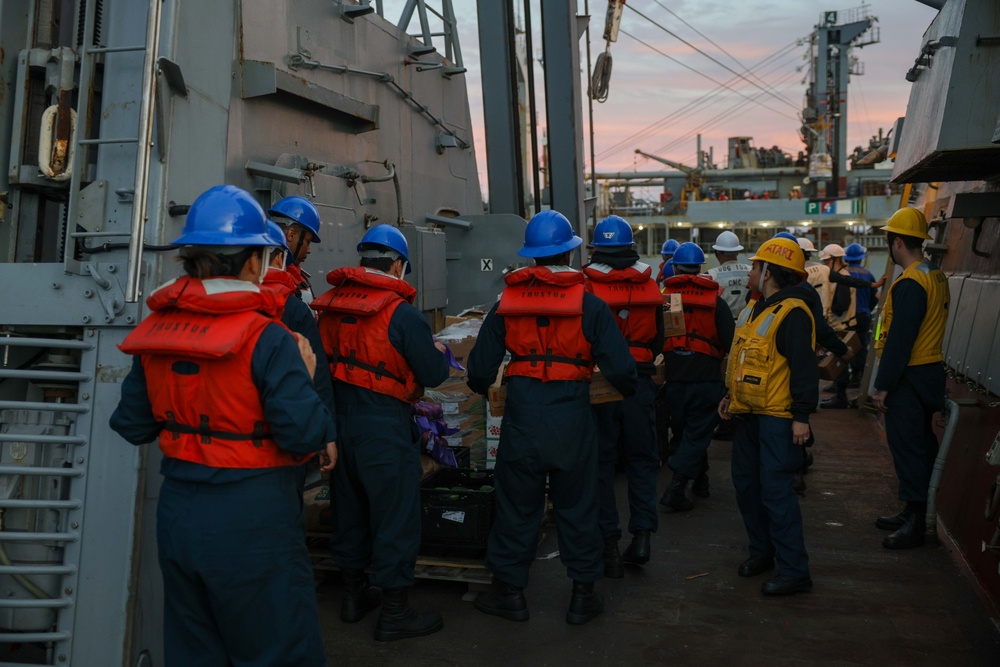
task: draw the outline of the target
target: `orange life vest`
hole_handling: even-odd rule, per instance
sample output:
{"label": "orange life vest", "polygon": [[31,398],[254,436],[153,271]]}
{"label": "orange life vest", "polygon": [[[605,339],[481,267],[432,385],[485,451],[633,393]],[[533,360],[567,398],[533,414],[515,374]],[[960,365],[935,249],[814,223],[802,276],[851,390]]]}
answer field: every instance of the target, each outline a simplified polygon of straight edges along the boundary
{"label": "orange life vest", "polygon": [[278,447],[271,434],[251,371],[251,360],[256,343],[266,326],[273,322],[282,301],[276,293],[259,289],[255,284],[230,278],[197,279],[185,277],[169,282],[152,293],[146,303],[153,312],[118,346],[123,352],[140,355],[147,382],[147,390],[155,418],[165,424],[158,441],[164,456],[218,468],[264,468],[296,465],[309,457],[298,457]]}
{"label": "orange life vest", "polygon": [[652,268],[644,263],[638,262],[631,267],[624,269],[614,269],[605,264],[591,264],[584,267],[583,272],[587,279],[586,288],[609,306],[636,362],[651,363],[660,350],[653,350],[652,346],[657,330],[657,318],[661,317],[663,300],[655,281],[651,276]]}
{"label": "orange life vest", "polygon": [[412,303],[417,291],[406,282],[377,270],[363,267],[347,267],[334,270],[327,275],[327,281],[335,286],[312,302],[311,307],[320,312],[318,324],[321,338],[330,362],[331,374],[334,379],[396,398],[407,403],[415,403],[423,394],[424,388],[418,384],[411,368],[405,359],[389,341],[388,332],[393,313],[404,302]]}
{"label": "orange life vest", "polygon": [[680,294],[684,312],[686,335],[666,337],[664,343],[664,352],[680,349],[696,352],[720,359],[726,354],[716,328],[715,319],[719,288],[718,284],[707,276],[688,274],[679,274],[664,281],[665,294]]}
{"label": "orange life vest", "polygon": [[268,271],[261,286],[265,290],[269,290],[278,294],[280,298],[280,307],[276,317],[277,321],[280,322],[289,297],[297,291],[298,285],[295,279],[291,274],[284,270],[276,269],[272,267]]}
{"label": "orange life vest", "polygon": [[583,273],[567,267],[534,266],[515,270],[505,277],[506,287],[503,291],[496,313],[503,316],[506,330],[505,345],[513,356],[504,374],[535,378],[544,381],[589,381],[593,371],[592,347],[582,334],[583,301],[585,290]]}

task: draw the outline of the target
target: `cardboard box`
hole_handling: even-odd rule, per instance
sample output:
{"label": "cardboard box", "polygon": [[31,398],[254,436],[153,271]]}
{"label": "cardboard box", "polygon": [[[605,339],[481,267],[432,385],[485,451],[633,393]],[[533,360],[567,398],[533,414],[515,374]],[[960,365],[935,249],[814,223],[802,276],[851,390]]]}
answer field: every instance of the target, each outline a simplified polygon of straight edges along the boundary
{"label": "cardboard box", "polygon": [[663,318],[664,332],[665,337],[685,335],[686,331],[682,300],[680,294],[669,294],[664,296]]}
{"label": "cardboard box", "polygon": [[603,375],[599,369],[595,369],[590,384],[590,400],[591,404],[597,404],[624,400],[623,395],[617,391]]}
{"label": "cardboard box", "polygon": [[820,379],[831,381],[835,380],[843,372],[848,364],[835,355],[828,353],[819,360],[818,366]]}
{"label": "cardboard box", "polygon": [[852,351],[856,353],[861,350],[862,342],[856,331],[847,331],[840,335],[841,339]]}

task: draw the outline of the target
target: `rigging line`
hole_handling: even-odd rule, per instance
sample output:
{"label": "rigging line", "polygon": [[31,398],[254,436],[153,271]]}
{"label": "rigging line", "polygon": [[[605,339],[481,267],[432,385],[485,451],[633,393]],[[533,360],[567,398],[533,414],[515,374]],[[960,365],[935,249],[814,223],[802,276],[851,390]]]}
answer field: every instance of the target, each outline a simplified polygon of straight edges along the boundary
{"label": "rigging line", "polygon": [[712,91],[704,94],[698,98],[687,103],[676,110],[669,113],[660,119],[640,130],[608,147],[598,154],[598,159],[605,159],[636,142],[642,140],[649,135],[657,133],[664,124],[683,118],[697,110],[697,108],[706,105],[724,89],[717,87]]}
{"label": "rigging line", "polygon": [[876,136],[875,126],[872,122],[871,116],[868,110],[862,86],[860,81],[856,81],[855,86],[858,91],[866,121],[867,123],[872,137]]}
{"label": "rigging line", "polygon": [[[730,86],[711,77],[665,53],[657,48],[623,29],[618,31],[661,55],[712,82],[742,96],[748,100],[753,99],[739,90]],[[774,113],[788,117],[792,117],[787,114],[766,105],[761,102],[756,102]],[[755,87],[762,90],[761,86],[754,84]],[[746,80],[746,77],[739,77]]]}
{"label": "rigging line", "polygon": [[626,4],[625,7],[636,13],[646,20],[691,48],[746,82],[770,95],[779,101],[792,107],[798,110],[794,104],[787,100],[778,97],[769,92],[758,84],[739,73],[712,56],[652,19],[630,5]]}
{"label": "rigging line", "polygon": [[[686,26],[717,48],[736,63],[739,67],[743,68],[745,74],[753,75],[757,79],[764,83],[760,77],[752,73],[738,58],[728,51],[722,46],[703,33],[675,12],[662,3],[660,0],[654,0],[654,2]],[[795,105],[789,100],[781,95],[788,103]]]}
{"label": "rigging line", "polygon": [[[666,145],[657,149],[654,154],[661,154],[670,150],[688,140],[699,131],[714,124],[719,121],[724,120],[730,117],[734,114],[742,110],[742,104],[738,102],[728,108],[722,111],[712,118],[705,121],[700,125],[678,138],[673,140]],[[787,73],[779,83],[790,78],[797,73]],[[758,96],[763,93],[757,93]]]}
{"label": "rigging line", "polygon": [[[598,159],[603,159],[619,152],[622,148],[656,129],[692,108],[702,105],[725,89],[722,85],[709,92],[673,111],[651,124],[627,137],[598,153]],[[766,57],[754,65],[755,70],[767,63],[781,57],[797,46],[796,40],[781,48],[774,53]]]}
{"label": "rigging line", "polygon": [[[737,113],[743,111],[743,104],[737,101],[736,103],[727,108],[720,111],[713,117],[702,122],[702,124],[687,132],[679,138],[672,140],[665,145],[656,150],[660,152],[672,149],[691,137],[699,131],[711,126],[713,124],[727,119]],[[794,73],[787,73],[779,83],[783,83],[786,80],[794,76]]]}

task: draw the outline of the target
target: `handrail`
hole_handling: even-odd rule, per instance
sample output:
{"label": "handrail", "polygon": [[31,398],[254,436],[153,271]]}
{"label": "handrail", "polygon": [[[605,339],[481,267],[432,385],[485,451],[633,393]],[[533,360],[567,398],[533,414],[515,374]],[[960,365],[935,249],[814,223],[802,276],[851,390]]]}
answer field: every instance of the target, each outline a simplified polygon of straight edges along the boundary
{"label": "handrail", "polygon": [[139,116],[139,141],[137,145],[136,165],[134,182],[135,194],[133,206],[128,253],[128,272],[125,295],[125,300],[130,303],[139,301],[139,283],[142,270],[141,266],[147,203],[150,153],[152,140],[153,122],[152,106],[156,87],[156,74],[162,5],[162,0],[150,0],[148,14],[141,102]]}

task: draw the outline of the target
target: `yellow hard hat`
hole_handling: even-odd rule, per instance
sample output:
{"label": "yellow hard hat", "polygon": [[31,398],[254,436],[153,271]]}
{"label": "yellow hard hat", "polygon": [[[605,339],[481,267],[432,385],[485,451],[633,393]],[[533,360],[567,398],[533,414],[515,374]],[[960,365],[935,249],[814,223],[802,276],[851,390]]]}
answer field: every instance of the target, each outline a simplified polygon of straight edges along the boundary
{"label": "yellow hard hat", "polygon": [[902,235],[915,237],[928,240],[932,238],[927,233],[927,223],[924,214],[919,210],[914,208],[906,207],[898,210],[893,214],[889,220],[887,225],[880,229]]}
{"label": "yellow hard hat", "polygon": [[804,254],[797,242],[786,238],[775,237],[762,244],[750,261],[760,261],[792,270],[805,275],[805,259]]}

